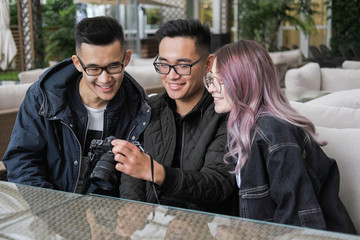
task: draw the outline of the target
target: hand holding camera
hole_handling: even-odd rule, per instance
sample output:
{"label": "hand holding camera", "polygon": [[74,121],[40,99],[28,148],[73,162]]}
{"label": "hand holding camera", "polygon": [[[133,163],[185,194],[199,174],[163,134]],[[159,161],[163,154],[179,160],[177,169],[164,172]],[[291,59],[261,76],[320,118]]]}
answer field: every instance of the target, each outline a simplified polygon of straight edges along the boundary
{"label": "hand holding camera", "polygon": [[115,159],[117,162],[116,166],[115,166],[117,170],[136,178],[154,182],[159,185],[164,181],[165,175],[164,169],[162,165],[155,161],[147,154],[141,150],[141,148],[136,145],[124,140],[117,139],[111,142],[114,146],[112,150],[115,155]]}
{"label": "hand holding camera", "polygon": [[[114,136],[110,136],[103,140],[99,139],[95,139],[91,141],[90,148],[90,157],[92,164],[96,164],[90,176],[91,182],[96,186],[104,190],[111,190],[115,187],[119,177],[118,178],[119,173],[115,166],[119,162],[114,159],[115,155],[112,151],[113,146],[111,143],[115,138]],[[134,177],[141,176],[141,166],[146,162],[150,162],[145,158],[149,158],[144,149],[139,142],[135,141],[132,143],[122,140],[115,140],[122,142],[120,143],[127,142],[126,146],[120,148],[120,162],[122,165],[124,161],[129,160],[135,165],[127,168],[131,172],[124,172]],[[138,161],[133,161],[136,159]],[[126,164],[128,166],[131,164]]]}

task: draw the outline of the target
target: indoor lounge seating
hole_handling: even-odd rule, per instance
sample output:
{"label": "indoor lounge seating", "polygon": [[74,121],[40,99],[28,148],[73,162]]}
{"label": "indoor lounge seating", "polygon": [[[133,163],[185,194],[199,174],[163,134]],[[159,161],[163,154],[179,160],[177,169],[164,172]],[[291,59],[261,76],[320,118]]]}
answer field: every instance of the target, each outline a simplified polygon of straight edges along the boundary
{"label": "indoor lounge seating", "polygon": [[295,69],[291,69],[286,72],[285,77],[285,83],[286,91],[298,92],[301,91],[324,91],[331,92],[350,89],[360,88],[360,69],[352,69],[330,68],[320,68],[320,65],[317,63],[309,63],[299,68]]}
{"label": "indoor lounge seating", "polygon": [[360,231],[360,190],[359,186],[360,180],[360,150],[359,146],[360,132],[360,89],[354,89],[350,90],[340,91],[326,95],[305,103],[295,102],[291,102],[292,107],[304,116],[311,120],[314,124],[321,140],[325,140],[328,144],[322,148],[328,156],[336,160],[340,171],[340,197],[348,211],[358,231]]}
{"label": "indoor lounge seating", "polygon": [[[11,134],[15,121],[18,110],[24,98],[25,94],[31,83],[25,83],[27,84],[5,85],[0,85],[0,130],[1,134],[0,141],[0,160],[2,159],[7,147],[10,140]],[[6,179],[6,171],[2,161],[0,161],[0,180]]]}
{"label": "indoor lounge seating", "polygon": [[302,60],[302,54],[300,49],[296,49],[292,50],[275,52],[269,52],[269,54],[272,59],[273,63],[275,66],[277,70],[278,77],[280,86],[282,89],[285,85],[284,81],[285,77],[285,74],[288,69],[294,68],[298,68],[298,67],[303,65]]}

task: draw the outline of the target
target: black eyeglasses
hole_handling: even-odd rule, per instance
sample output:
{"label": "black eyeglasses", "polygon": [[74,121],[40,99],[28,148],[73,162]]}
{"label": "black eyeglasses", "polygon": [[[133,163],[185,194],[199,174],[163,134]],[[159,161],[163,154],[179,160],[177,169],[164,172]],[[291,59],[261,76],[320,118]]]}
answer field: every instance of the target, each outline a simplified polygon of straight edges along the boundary
{"label": "black eyeglasses", "polygon": [[190,75],[191,73],[191,67],[195,65],[209,55],[210,54],[205,54],[197,60],[191,64],[178,64],[172,65],[164,63],[159,62],[155,62],[158,60],[159,56],[158,54],[153,63],[154,66],[157,73],[162,74],[166,75],[170,73],[171,69],[172,68],[173,68],[176,74],[183,76]]}
{"label": "black eyeglasses", "polygon": [[218,78],[214,76],[214,75],[211,71],[207,73],[207,74],[203,79],[204,84],[207,90],[208,89],[209,89],[211,84],[213,84],[215,91],[220,93],[222,91],[222,87],[221,87],[223,84]]}
{"label": "black eyeglasses", "polygon": [[100,76],[104,69],[108,74],[118,74],[122,72],[125,58],[126,54],[126,51],[125,53],[121,63],[110,64],[104,67],[96,66],[85,67],[85,66],[81,59],[77,55],[78,61],[79,59],[80,64],[84,70],[87,75],[92,76]]}

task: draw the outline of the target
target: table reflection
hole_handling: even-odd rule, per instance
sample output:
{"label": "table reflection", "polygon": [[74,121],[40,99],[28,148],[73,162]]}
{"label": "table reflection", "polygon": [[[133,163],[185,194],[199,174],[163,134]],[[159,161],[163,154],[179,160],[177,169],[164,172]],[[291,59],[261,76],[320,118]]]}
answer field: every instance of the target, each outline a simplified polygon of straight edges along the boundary
{"label": "table reflection", "polygon": [[273,224],[193,211],[131,201],[94,195],[81,195],[49,190],[4,182],[0,182],[0,239],[7,239],[139,239],[280,239],[360,239],[358,236],[347,235],[330,232]]}

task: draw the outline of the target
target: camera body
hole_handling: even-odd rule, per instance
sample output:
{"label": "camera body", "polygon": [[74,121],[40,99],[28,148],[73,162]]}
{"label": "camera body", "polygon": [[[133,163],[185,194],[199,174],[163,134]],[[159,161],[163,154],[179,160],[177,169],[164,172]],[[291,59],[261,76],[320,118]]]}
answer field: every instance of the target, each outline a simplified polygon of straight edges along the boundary
{"label": "camera body", "polygon": [[113,147],[110,142],[116,138],[114,136],[110,136],[103,140],[99,139],[92,139],[90,146],[90,160],[95,166],[90,176],[91,182],[96,186],[104,190],[112,190],[116,184],[118,180],[118,172],[115,168],[116,163],[117,163],[114,159],[114,155],[111,151]]}
{"label": "camera body", "polygon": [[[93,139],[90,144],[90,151],[89,155],[91,164],[92,167],[95,163],[95,167],[90,175],[90,180],[95,186],[104,190],[112,190],[116,185],[118,178],[119,172],[114,168],[117,163],[114,158],[114,153],[113,155],[111,141],[115,139],[115,136],[110,136],[103,140],[99,139]],[[138,147],[141,151],[147,153],[138,141],[131,142]]]}

